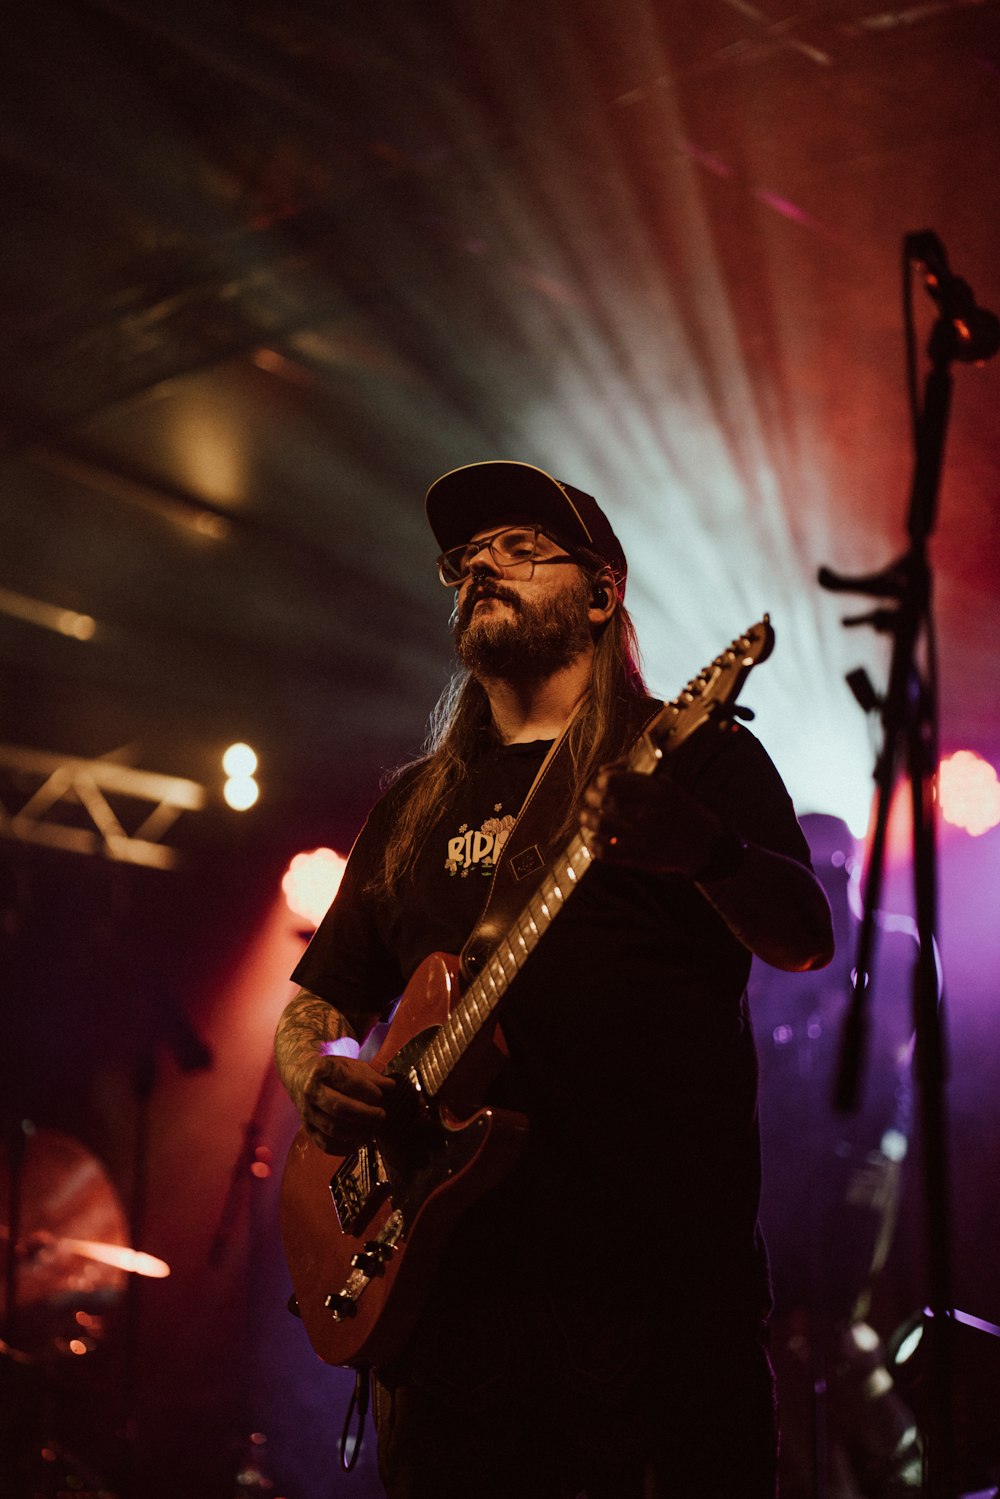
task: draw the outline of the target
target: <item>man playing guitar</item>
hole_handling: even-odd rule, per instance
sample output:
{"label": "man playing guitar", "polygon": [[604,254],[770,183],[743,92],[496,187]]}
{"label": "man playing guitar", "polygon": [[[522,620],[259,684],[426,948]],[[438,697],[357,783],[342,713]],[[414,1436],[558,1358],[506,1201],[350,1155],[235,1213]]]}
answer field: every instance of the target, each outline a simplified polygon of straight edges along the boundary
{"label": "man playing guitar", "polygon": [[[686,1499],[772,1499],[776,1424],[764,1337],[769,1299],[766,1261],[757,1228],[759,1181],[755,1055],[744,993],[752,953],[786,971],[822,967],[833,954],[829,911],[784,786],[760,744],[729,716],[705,718],[656,774],[641,774],[624,758],[663,705],[647,697],[624,602],[626,557],[595,499],[528,464],[496,461],[453,470],[431,485],[426,501],[443,583],[456,591],[453,630],[460,671],[434,716],[428,754],[398,777],[361,830],[338,896],[294,974],[302,987],[278,1022],[276,1064],[304,1124],[299,1151],[319,1174],[318,1210],[357,1244],[342,1277],[325,1267],[310,1336],[327,1359],[375,1366],[380,1469],[389,1499]],[[407,1255],[421,1256],[413,1183],[426,1179],[433,1098],[445,1098],[449,1118],[515,1119],[510,1154],[469,1197],[421,1275],[400,1276],[398,1334],[364,1319]],[[447,991],[443,1016],[470,993],[483,1010],[457,1016],[441,1038],[464,1055],[453,1074],[421,1036],[392,1067],[339,1053],[343,1038],[363,1039],[425,971]],[[435,1197],[465,1172],[448,1133]],[[327,1328],[367,1328],[343,1354],[322,1347]],[[674,704],[674,717],[697,704],[705,674]],[[565,865],[551,865],[561,844],[572,839]],[[537,940],[572,886],[573,899]]]}

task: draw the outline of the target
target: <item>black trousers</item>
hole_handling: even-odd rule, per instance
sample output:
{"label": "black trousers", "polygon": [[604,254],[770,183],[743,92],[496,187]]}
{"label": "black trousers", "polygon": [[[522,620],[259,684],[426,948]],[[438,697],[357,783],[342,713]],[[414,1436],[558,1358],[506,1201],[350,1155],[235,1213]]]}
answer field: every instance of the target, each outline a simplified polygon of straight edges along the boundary
{"label": "black trousers", "polygon": [[407,1358],[375,1382],[380,1471],[388,1499],[610,1499],[773,1499],[776,1491],[776,1423],[771,1369],[762,1337],[684,1317],[653,1332],[640,1313],[612,1316],[598,1308],[583,1323],[567,1324],[556,1306],[532,1297],[521,1307],[502,1295],[490,1307],[439,1306],[435,1315],[425,1316]]}

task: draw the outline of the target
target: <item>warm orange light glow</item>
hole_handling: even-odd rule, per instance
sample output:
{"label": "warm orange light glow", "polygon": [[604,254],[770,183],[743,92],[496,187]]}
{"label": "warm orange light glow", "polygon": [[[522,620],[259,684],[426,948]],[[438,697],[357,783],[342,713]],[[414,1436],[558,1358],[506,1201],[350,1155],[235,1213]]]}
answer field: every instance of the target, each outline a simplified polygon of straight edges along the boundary
{"label": "warm orange light glow", "polygon": [[88,1351],[88,1345],[83,1339],[71,1339],[68,1344],[69,1351],[78,1356],[84,1356]]}
{"label": "warm orange light glow", "polygon": [[96,628],[96,622],[91,616],[70,610],[65,610],[60,613],[58,628],[61,633],[79,640],[90,640],[94,635]]}
{"label": "warm orange light glow", "polygon": [[339,887],[346,865],[346,859],[331,849],[323,847],[296,855],[292,860],[282,880],[282,887],[288,907],[296,915],[317,926],[331,903]]}
{"label": "warm orange light glow", "polygon": [[231,528],[229,521],[225,517],[205,511],[198,514],[194,521],[194,529],[200,534],[215,540],[224,540],[228,535]]}
{"label": "warm orange light glow", "polygon": [[88,641],[93,638],[97,629],[97,623],[92,616],[35,599],[0,587],[0,613],[81,641]]}
{"label": "warm orange light glow", "polygon": [[1000,781],[993,766],[979,756],[969,751],[958,751],[945,759],[941,764],[939,772],[939,802],[943,819],[950,824],[962,828],[973,836],[979,836],[1000,823]]}
{"label": "warm orange light glow", "polygon": [[86,1258],[129,1272],[152,1278],[164,1278],[170,1275],[170,1267],[165,1261],[149,1254],[118,1245],[79,1239],[63,1239],[59,1242],[64,1247]]}

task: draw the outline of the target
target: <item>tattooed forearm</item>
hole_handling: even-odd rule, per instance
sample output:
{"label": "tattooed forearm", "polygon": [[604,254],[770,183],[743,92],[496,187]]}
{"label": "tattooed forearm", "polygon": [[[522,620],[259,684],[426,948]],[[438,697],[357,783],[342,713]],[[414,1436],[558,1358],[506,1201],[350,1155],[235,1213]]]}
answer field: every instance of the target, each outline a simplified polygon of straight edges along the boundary
{"label": "tattooed forearm", "polygon": [[317,1056],[322,1054],[323,1043],[346,1037],[354,1039],[354,1032],[344,1017],[333,1006],[303,988],[287,1005],[278,1023],[274,1046],[276,1067],[283,1084],[300,1112],[303,1106],[305,1089]]}

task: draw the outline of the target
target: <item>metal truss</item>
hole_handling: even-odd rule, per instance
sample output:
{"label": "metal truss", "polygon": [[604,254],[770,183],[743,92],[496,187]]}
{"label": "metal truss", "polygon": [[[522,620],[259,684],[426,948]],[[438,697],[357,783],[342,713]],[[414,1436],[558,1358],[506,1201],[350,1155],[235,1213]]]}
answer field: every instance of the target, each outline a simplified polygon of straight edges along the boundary
{"label": "metal truss", "polygon": [[[84,854],[99,855],[115,861],[165,869],[177,867],[178,853],[160,841],[183,811],[200,811],[205,803],[205,788],[191,780],[132,768],[104,759],[84,759],[0,744],[0,836]],[[127,831],[108,796],[154,805],[134,831]]]}

